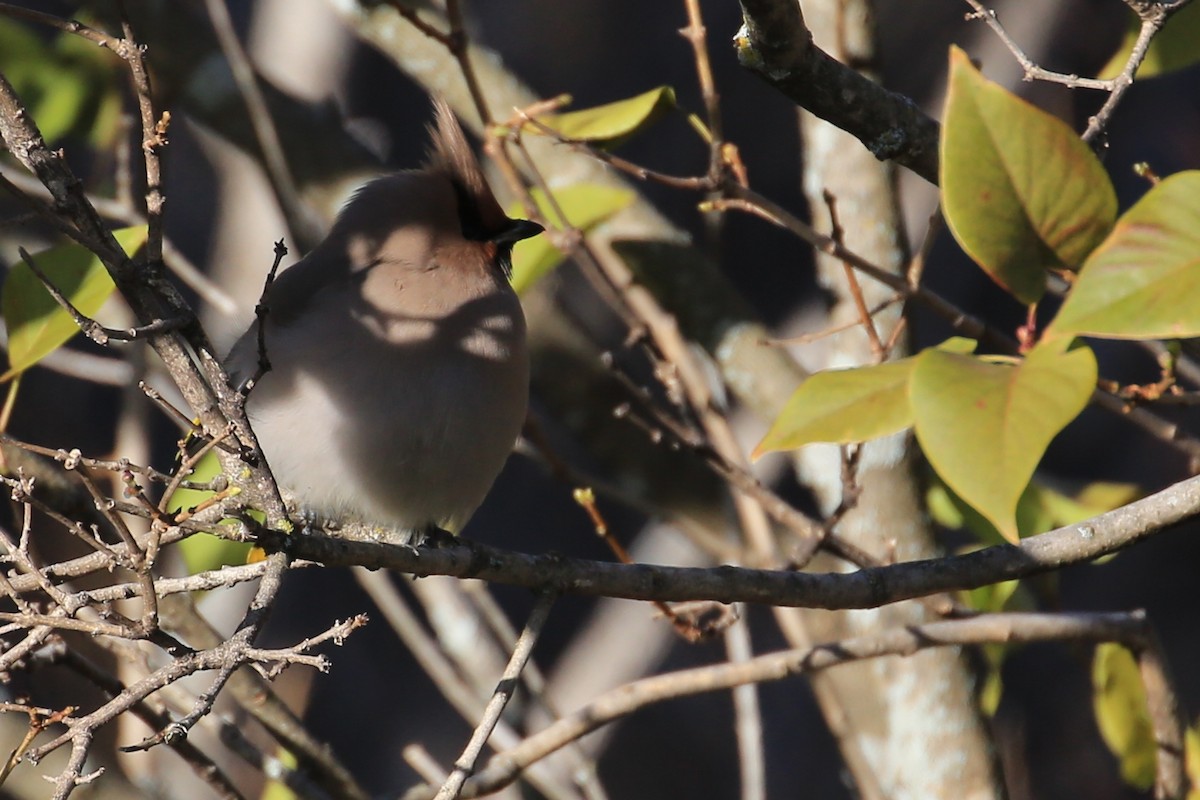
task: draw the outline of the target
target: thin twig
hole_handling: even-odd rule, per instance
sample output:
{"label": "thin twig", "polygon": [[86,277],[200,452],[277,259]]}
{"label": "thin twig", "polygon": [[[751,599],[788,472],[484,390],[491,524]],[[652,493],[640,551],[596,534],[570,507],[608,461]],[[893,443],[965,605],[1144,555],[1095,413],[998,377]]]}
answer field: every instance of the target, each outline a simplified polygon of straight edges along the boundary
{"label": "thin twig", "polygon": [[[584,734],[648,706],[668,700],[822,670],[845,663],[891,655],[910,655],[926,648],[992,642],[1022,642],[1075,640],[1095,642],[1117,641],[1139,653],[1145,650],[1151,634],[1142,614],[998,614],[895,628],[851,639],[760,656],[741,664],[726,663],[646,678],[606,692],[570,716],[529,737],[516,748],[499,754],[466,786],[463,797],[476,797],[510,784],[524,768]],[[1182,730],[1178,716],[1167,712],[1153,717],[1160,769],[1171,774],[1160,775],[1159,786],[1164,793],[1185,785],[1181,763]],[[1153,658],[1145,660],[1143,668],[1152,676],[1144,681],[1147,693],[1157,695],[1152,704],[1171,708],[1176,701],[1168,678]],[[1180,796],[1178,792],[1159,796]]]}
{"label": "thin twig", "polygon": [[186,481],[186,477],[192,473],[199,462],[210,452],[217,447],[234,432],[231,425],[225,431],[207,441],[179,465],[164,491],[157,509],[161,513],[166,513],[174,494]]}
{"label": "thin twig", "polygon": [[[433,638],[424,628],[386,573],[353,568],[355,579],[375,604],[398,637],[403,642],[422,669],[459,715],[468,722],[474,722],[482,712],[483,703],[463,678],[454,664],[444,653]],[[526,776],[533,787],[549,798],[564,800],[574,795],[569,785],[563,785],[549,770],[538,768]],[[511,747],[521,739],[513,729],[501,721],[494,730],[494,738],[499,747]]]}
{"label": "thin twig", "polygon": [[1114,81],[1115,85],[1099,111],[1090,119],[1087,127],[1081,138],[1086,142],[1093,143],[1104,131],[1111,116],[1127,91],[1134,81],[1137,70],[1144,60],[1151,41],[1173,13],[1191,0],[1150,0],[1126,0],[1126,4],[1139,16],[1141,23],[1137,37],[1126,63]]}
{"label": "thin twig", "polygon": [[[595,495],[591,487],[578,487],[573,490],[572,496],[577,505],[584,509],[592,524],[594,532],[609,548],[620,563],[629,564],[635,563],[632,556],[619,539],[615,537],[595,502]],[[721,629],[702,623],[699,616],[695,614],[682,614],[665,602],[654,601],[654,605],[662,617],[670,621],[675,632],[687,641],[696,642],[709,638]]]}
{"label": "thin twig", "polygon": [[[810,333],[782,338],[772,338],[764,340],[763,344],[767,346],[782,347],[804,345],[853,329],[862,325],[861,318],[832,326]],[[896,304],[905,300],[905,296],[895,295],[880,302],[875,306],[867,311],[868,315],[873,317]]]}
{"label": "thin twig", "polygon": [[447,39],[449,50],[456,60],[480,118],[486,129],[493,120],[484,92],[471,62],[469,42],[466,33],[461,5],[461,0],[446,0],[445,13],[450,29]]}
{"label": "thin twig", "polygon": [[[163,260],[168,269],[203,300],[225,315],[232,315],[237,309],[237,303],[224,289],[209,278],[175,245],[172,240],[164,235],[162,242]],[[149,225],[146,216],[130,205],[127,199],[111,199],[87,193],[86,198],[99,214],[106,218],[123,223],[128,226]],[[18,192],[27,204],[36,199],[27,195],[35,195],[38,201],[44,201],[50,196],[46,188],[33,176],[18,172],[0,173],[0,186],[5,186],[9,192]],[[44,213],[54,215],[48,208]],[[39,217],[44,212],[34,211]]]}
{"label": "thin twig", "polygon": [[[713,202],[715,207],[742,211],[756,216],[791,232],[820,251],[848,262],[857,270],[905,295],[921,302],[948,322],[958,333],[976,339],[1005,352],[1016,353],[1017,345],[1011,338],[957,307],[937,294],[923,287],[910,285],[908,279],[885,270],[841,246],[828,237],[821,234],[774,202],[745,187],[733,186],[729,190],[734,196]],[[1122,400],[1098,389],[1091,397],[1093,402],[1128,419],[1155,437],[1175,447],[1193,459],[1200,458],[1200,442],[1178,425],[1143,408],[1129,409]]]}
{"label": "thin twig", "polygon": [[1117,83],[1113,80],[1105,80],[1081,77],[1077,75],[1055,72],[1043,69],[1030,59],[1000,23],[995,10],[988,8],[978,0],[965,0],[975,10],[966,18],[982,20],[993,31],[1022,67],[1024,73],[1023,80],[1028,81],[1039,80],[1061,84],[1071,88],[1084,88],[1111,92]]}
{"label": "thin twig", "polygon": [[[319,667],[319,660],[304,654],[304,650],[323,640],[320,636],[290,648],[269,650],[252,647],[252,642],[265,619],[265,613],[280,586],[282,573],[286,568],[286,557],[276,554],[268,557],[268,564],[255,596],[237,632],[218,646],[205,651],[193,651],[173,660],[128,688],[119,695],[88,714],[73,720],[66,732],[29,752],[27,759],[35,763],[68,741],[76,745],[83,740],[89,741],[94,731],[128,710],[154,692],[197,672],[209,670],[223,670],[230,664],[240,665],[252,661],[264,663],[304,663]],[[220,675],[209,690],[214,698],[224,684]],[[347,623],[342,623],[330,630],[341,631]]]}
{"label": "thin twig", "polygon": [[[732,689],[741,783],[740,800],[765,800],[767,796],[766,785],[766,768],[763,735],[763,727],[758,688],[753,684],[746,684]],[[745,664],[753,658],[753,652],[748,621],[745,617],[745,609],[736,605],[732,611],[739,621],[726,628],[724,636],[727,659],[730,664]]]}
{"label": "thin twig", "polygon": [[[242,796],[222,769],[190,741],[180,739],[170,743],[171,748],[190,766],[196,775],[213,789],[221,800],[241,800]],[[67,667],[84,677],[91,685],[99,688],[111,698],[119,696],[126,688],[121,682],[73,649],[66,649],[58,659]],[[148,703],[144,701],[136,704],[131,708],[131,713],[146,724],[154,728],[165,726],[168,722],[164,715],[152,709]]]}
{"label": "thin twig", "polygon": [[557,597],[556,593],[546,592],[539,597],[513,650],[512,654],[499,683],[463,753],[455,763],[455,767],[437,794],[435,800],[456,800],[467,778],[474,773],[477,760],[519,683],[521,674]]}
{"label": "thin twig", "polygon": [[257,141],[275,198],[282,212],[290,233],[303,251],[309,251],[320,242],[323,232],[311,211],[304,203],[285,156],[285,151],[253,67],[238,38],[224,0],[205,0],[205,6],[214,32],[222,52],[229,66]]}
{"label": "thin twig", "polygon": [[[714,199],[729,170],[724,156],[726,145],[724,139],[719,97],[713,75],[706,42],[706,31],[701,12],[699,0],[683,0],[689,23],[679,31],[691,46],[698,81],[705,108],[707,142],[709,150],[709,161],[707,177],[712,186],[709,193],[709,199]],[[724,223],[723,215],[711,212],[704,217],[710,247],[714,249],[719,245],[721,228]],[[744,509],[742,513],[745,521],[745,513],[754,513]]]}
{"label": "thin twig", "polygon": [[48,26],[69,33],[76,35],[102,47],[109,49],[123,58],[127,43],[118,37],[114,37],[73,19],[68,19],[7,3],[0,3],[0,14],[10,17]]}
{"label": "thin twig", "polygon": [[1109,79],[1094,79],[1045,70],[1032,61],[1001,25],[994,10],[988,8],[979,0],[965,0],[974,10],[967,19],[981,19],[989,26],[1022,67],[1025,81],[1037,79],[1061,84],[1071,88],[1082,88],[1105,91],[1109,94],[1100,110],[1090,119],[1087,128],[1081,137],[1086,142],[1092,142],[1102,134],[1112,114],[1133,82],[1137,71],[1145,58],[1150,42],[1171,15],[1190,0],[1174,0],[1167,2],[1127,0],[1126,4],[1137,14],[1141,22],[1136,40],[1124,65],[1116,77]]}
{"label": "thin twig", "polygon": [[81,313],[38,266],[33,258],[23,247],[19,247],[18,251],[22,259],[52,297],[71,317],[88,338],[100,345],[107,345],[110,340],[123,341],[131,341],[147,337],[154,334],[181,328],[185,321],[179,318],[169,319],[160,319],[146,325],[120,329],[108,328]]}
{"label": "thin twig", "polygon": [[641,180],[657,183],[674,189],[712,191],[718,186],[709,175],[699,176],[676,176],[649,169],[602,149],[595,147],[588,141],[566,137],[538,120],[529,110],[518,109],[514,112],[521,125],[509,124],[507,128],[509,137],[517,137],[525,126],[531,127],[539,134],[552,137],[559,143],[576,149],[618,170]]}
{"label": "thin twig", "polygon": [[144,258],[153,271],[161,264],[164,223],[163,210],[165,199],[162,193],[161,163],[158,152],[167,144],[167,133],[170,122],[170,113],[165,111],[160,115],[155,112],[149,73],[143,48],[136,43],[131,26],[127,19],[122,19],[122,31],[129,46],[122,55],[129,68],[139,109],[142,130],[141,149],[146,181],[146,213],[148,232]]}
{"label": "thin twig", "polygon": [[[486,584],[476,581],[463,581],[461,585],[463,593],[471,600],[499,646],[509,652],[515,648],[518,636]],[[586,800],[607,800],[607,795],[599,780],[596,761],[581,747],[573,746],[565,751],[571,762],[568,766],[572,778],[583,793]],[[552,719],[556,720],[563,715],[546,693],[546,679],[534,661],[530,660],[521,674],[521,680],[534,704]],[[442,771],[437,779],[428,782],[441,784],[446,773]]]}
{"label": "thin twig", "polygon": [[[872,353],[877,361],[883,360],[887,355],[874,324],[873,316],[868,309],[856,273],[850,264],[843,260],[842,264],[848,287],[859,316],[859,322],[867,334]],[[829,212],[831,228],[830,237],[840,246],[844,246],[843,230],[838,215],[836,197],[826,189],[822,194]]]}
{"label": "thin twig", "polygon": [[257,365],[254,374],[237,389],[244,396],[248,396],[256,384],[271,368],[267,350],[266,337],[266,324],[270,311],[270,292],[282,260],[288,251],[282,239],[274,243],[274,259],[266,277],[259,301],[255,308],[255,319],[257,346]]}

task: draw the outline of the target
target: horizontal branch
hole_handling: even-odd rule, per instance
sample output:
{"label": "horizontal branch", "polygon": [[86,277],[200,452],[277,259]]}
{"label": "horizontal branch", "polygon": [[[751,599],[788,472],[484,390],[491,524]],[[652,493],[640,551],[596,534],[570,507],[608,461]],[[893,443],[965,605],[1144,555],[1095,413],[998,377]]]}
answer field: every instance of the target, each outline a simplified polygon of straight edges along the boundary
{"label": "horizontal branch", "polygon": [[[1077,641],[1095,642],[1116,641],[1130,649],[1139,662],[1151,712],[1157,749],[1159,797],[1181,797],[1186,784],[1181,755],[1183,736],[1177,700],[1169,682],[1154,633],[1140,612],[1125,614],[995,614],[902,627],[835,642],[762,655],[741,663],[723,663],[654,676],[614,688],[512,748],[497,754],[466,786],[462,798],[492,793],[515,780],[524,769],[567,744],[608,723],[663,701],[809,673],[852,662],[887,656],[908,656],[927,648],[996,642]],[[432,796],[432,787],[416,787],[404,795],[405,800],[422,800]]]}
{"label": "horizontal branch", "polygon": [[446,539],[418,548],[380,543],[380,531],[357,525],[344,525],[335,537],[319,533],[291,536],[269,530],[260,536],[260,545],[285,550],[288,555],[334,565],[354,565],[395,570],[422,576],[441,574],[571,594],[665,601],[707,600],[832,609],[870,608],[945,591],[970,589],[1054,570],[1116,552],[1200,513],[1200,477],[1185,480],[1153,495],[1091,519],[1022,540],[1019,545],[998,545],[966,554],[862,569],[852,573],[807,573],[727,567],[699,568],[617,564],[547,555],[530,555],[506,551],[461,539]]}

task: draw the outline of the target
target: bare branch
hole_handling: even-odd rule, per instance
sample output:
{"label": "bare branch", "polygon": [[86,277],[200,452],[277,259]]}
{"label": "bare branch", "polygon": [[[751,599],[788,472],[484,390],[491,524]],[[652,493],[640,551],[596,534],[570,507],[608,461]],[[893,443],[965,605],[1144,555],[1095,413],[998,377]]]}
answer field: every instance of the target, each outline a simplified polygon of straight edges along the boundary
{"label": "bare branch", "polygon": [[436,800],[456,800],[467,778],[474,773],[477,760],[497,724],[504,709],[516,690],[519,680],[556,598],[555,594],[547,591],[538,599],[521,635],[517,641],[505,670],[489,703],[468,744],[455,764],[455,768],[436,795]]}
{"label": "bare branch", "polygon": [[967,18],[982,20],[997,36],[1008,49],[1023,69],[1025,81],[1040,80],[1061,84],[1071,88],[1086,88],[1112,92],[1116,81],[1086,78],[1045,70],[1032,61],[1012,38],[1000,23],[995,11],[977,0],[965,0],[974,10]]}
{"label": "bare branch", "polygon": [[[371,598],[398,637],[406,646],[437,688],[460,716],[469,723],[476,721],[483,712],[483,703],[417,618],[386,573],[355,567],[354,574],[356,581]],[[538,765],[526,777],[538,791],[552,798],[568,798],[573,796],[569,786],[564,784],[550,772]],[[493,739],[500,748],[513,746],[521,739],[515,730],[501,720],[494,729]],[[447,773],[439,769],[439,786]]]}
{"label": "bare branch", "polygon": [[[909,278],[895,275],[840,245],[829,237],[823,235],[776,203],[752,190],[734,186],[729,189],[733,196],[710,202],[714,207],[742,211],[784,228],[822,252],[839,258],[864,274],[894,289],[902,295],[916,299],[945,320],[960,334],[980,340],[1005,352],[1016,353],[1019,347],[1011,338],[978,318],[962,310],[936,293],[910,282]],[[1098,389],[1092,396],[1092,401],[1109,411],[1121,415],[1152,435],[1180,450],[1194,460],[1200,459],[1200,440],[1187,433],[1181,426],[1142,407],[1129,409],[1124,400]]]}
{"label": "bare branch", "polygon": [[894,160],[935,185],[938,181],[938,123],[921,112],[911,99],[887,90],[828,55],[813,44],[798,3],[791,0],[741,0],[744,24],[733,39],[739,62],[805,109],[856,137],[880,160]]}
{"label": "bare branch", "polygon": [[261,545],[286,548],[291,555],[333,565],[358,565],[426,575],[441,574],[588,596],[606,596],[642,600],[743,602],[830,609],[867,608],[941,592],[972,588],[1051,571],[1067,565],[1085,562],[1130,546],[1200,514],[1200,477],[1185,480],[1140,500],[1088,520],[1024,539],[1017,545],[998,545],[965,554],[865,568],[852,573],[799,573],[731,567],[691,568],[617,564],[571,559],[556,555],[522,555],[458,538],[436,549],[419,550],[380,543],[370,527],[345,524],[334,538],[314,532],[307,537],[286,537],[264,530]]}
{"label": "bare branch", "polygon": [[236,34],[224,0],[204,0],[208,16],[224,56],[229,66],[257,140],[275,198],[283,214],[290,233],[304,252],[310,250],[320,242],[324,232],[312,212],[303,202],[295,180],[284,156],[284,149],[252,65]]}
{"label": "bare branch", "polygon": [[[745,684],[732,689],[741,781],[741,800],[763,800],[767,797],[766,782],[766,768],[763,735],[763,725],[757,685]],[[733,664],[744,664],[753,658],[753,651],[748,622],[740,608],[735,607],[734,612],[741,620],[727,628],[724,634],[726,653],[729,662]]]}
{"label": "bare branch", "polygon": [[1191,0],[1127,0],[1126,4],[1137,14],[1141,22],[1137,37],[1124,66],[1116,77],[1111,79],[1092,79],[1045,70],[1031,60],[1001,25],[994,10],[988,8],[979,0],[965,0],[975,10],[967,18],[982,19],[996,34],[1022,67],[1025,81],[1037,79],[1061,84],[1071,88],[1084,88],[1105,91],[1109,93],[1101,109],[1089,121],[1087,128],[1080,138],[1087,142],[1094,142],[1103,132],[1112,114],[1134,80],[1137,70],[1145,59],[1150,42],[1173,13]]}
{"label": "bare branch", "polygon": [[[573,714],[525,740],[520,746],[494,756],[485,769],[467,784],[463,797],[478,797],[511,783],[525,767],[592,730],[650,705],[681,697],[823,670],[841,664],[888,655],[910,655],[926,648],[992,642],[1018,642],[1075,640],[1092,642],[1118,641],[1139,655],[1153,646],[1153,636],[1141,613],[1083,615],[998,614],[898,628],[847,640],[760,656],[743,663],[726,663],[647,678],[607,692]],[[1182,732],[1179,718],[1168,713],[1153,717],[1159,762],[1159,797],[1179,797],[1185,782],[1181,764]],[[1145,683],[1148,695],[1162,693],[1153,703],[1169,708],[1176,702],[1167,677],[1152,660],[1142,659],[1143,669],[1153,674]],[[405,800],[431,796],[428,791],[409,791]]]}
{"label": "bare branch", "polygon": [[[223,288],[215,283],[184,255],[165,234],[162,243],[164,265],[202,299],[224,314],[229,315],[236,311],[236,303]],[[133,207],[124,199],[115,200],[88,193],[85,198],[103,217],[129,225],[144,225],[148,223],[145,215]],[[5,186],[11,193],[20,190],[20,196],[27,205],[33,198],[28,198],[27,194],[35,195],[38,200],[45,200],[48,196],[46,188],[32,176],[17,172],[0,175],[0,186]],[[36,212],[43,217],[48,214],[53,220],[58,219],[48,210]]]}

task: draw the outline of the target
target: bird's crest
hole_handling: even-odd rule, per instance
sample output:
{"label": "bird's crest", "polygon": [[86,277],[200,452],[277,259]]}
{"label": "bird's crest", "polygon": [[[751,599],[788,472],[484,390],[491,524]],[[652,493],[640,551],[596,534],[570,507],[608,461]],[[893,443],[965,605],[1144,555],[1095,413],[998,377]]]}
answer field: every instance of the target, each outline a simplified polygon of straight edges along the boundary
{"label": "bird's crest", "polygon": [[506,228],[510,221],[499,205],[486,181],[481,166],[469,144],[459,123],[446,102],[440,97],[434,100],[435,120],[429,127],[431,143],[426,162],[426,168],[444,174],[453,184],[459,199],[459,210],[465,237],[483,241],[488,240]]}

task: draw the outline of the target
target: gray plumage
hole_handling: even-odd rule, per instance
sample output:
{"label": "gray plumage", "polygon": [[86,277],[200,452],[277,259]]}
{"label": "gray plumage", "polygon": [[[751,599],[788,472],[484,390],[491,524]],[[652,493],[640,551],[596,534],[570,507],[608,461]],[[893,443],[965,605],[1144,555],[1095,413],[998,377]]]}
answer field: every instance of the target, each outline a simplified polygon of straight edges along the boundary
{"label": "gray plumage", "polygon": [[[512,243],[542,231],[535,223],[507,218],[495,200],[455,118],[444,104],[438,101],[430,155],[425,168],[380,178],[364,186],[344,208],[327,238],[302,260],[280,274],[270,291],[265,326],[266,355],[272,367],[251,392],[246,409],[275,476],[301,507],[328,519],[350,519],[413,532],[435,526],[457,532],[483,500],[517,438],[526,413],[529,369],[523,313],[507,278]],[[226,363],[235,384],[254,372],[259,358],[256,324],[252,324],[232,349]]]}

